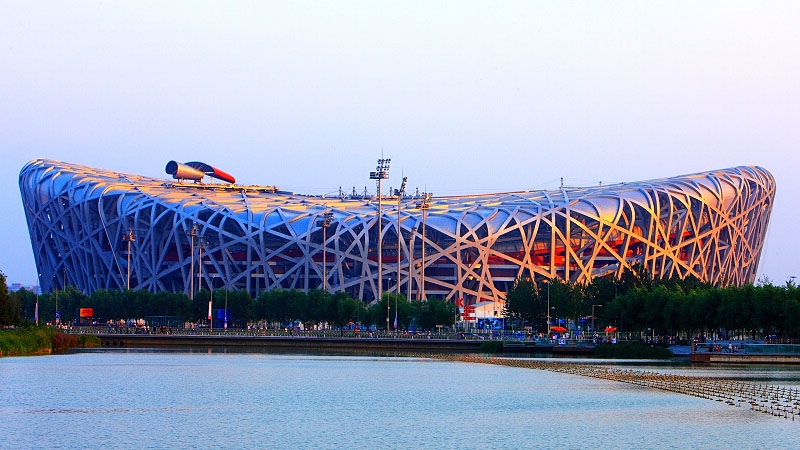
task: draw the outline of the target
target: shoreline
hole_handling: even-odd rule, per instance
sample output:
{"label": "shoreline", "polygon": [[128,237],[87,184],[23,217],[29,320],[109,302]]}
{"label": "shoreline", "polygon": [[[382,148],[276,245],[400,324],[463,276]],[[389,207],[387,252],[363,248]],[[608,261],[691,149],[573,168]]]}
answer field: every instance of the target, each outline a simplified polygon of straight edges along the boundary
{"label": "shoreline", "polygon": [[0,357],[23,356],[35,356],[48,355],[76,348],[98,347],[102,341],[94,335],[78,334],[71,334],[48,327],[32,327],[30,328],[20,328],[1,330],[0,335]]}

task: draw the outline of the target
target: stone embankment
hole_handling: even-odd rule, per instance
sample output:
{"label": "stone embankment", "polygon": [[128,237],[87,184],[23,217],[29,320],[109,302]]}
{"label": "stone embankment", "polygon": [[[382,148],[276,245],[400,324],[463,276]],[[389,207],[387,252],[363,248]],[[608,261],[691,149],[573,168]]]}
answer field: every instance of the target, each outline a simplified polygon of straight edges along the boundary
{"label": "stone embankment", "polygon": [[725,403],[734,407],[748,407],[753,411],[800,422],[800,389],[770,385],[764,385],[728,379],[671,374],[587,364],[582,364],[462,355],[439,355],[435,358],[475,363],[492,364],[548,371],[596,378],[633,384],[645,387],[683,394]]}

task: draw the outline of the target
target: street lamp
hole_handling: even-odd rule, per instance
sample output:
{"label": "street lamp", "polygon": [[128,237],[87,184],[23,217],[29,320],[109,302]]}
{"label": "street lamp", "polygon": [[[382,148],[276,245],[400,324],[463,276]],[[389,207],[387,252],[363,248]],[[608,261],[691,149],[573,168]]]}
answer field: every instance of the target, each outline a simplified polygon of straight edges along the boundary
{"label": "street lamp", "polygon": [[202,290],[203,268],[204,263],[203,262],[203,248],[207,247],[208,243],[207,239],[203,236],[198,236],[198,255],[199,259],[198,268],[197,284],[198,292]]}
{"label": "street lamp", "polygon": [[323,262],[322,260],[323,268],[323,290],[327,292],[327,264],[326,260],[327,240],[327,228],[331,225],[333,216],[332,212],[328,211],[323,214],[323,221],[317,225],[321,224],[323,231]]}
{"label": "street lamp", "polygon": [[[381,181],[388,178],[388,172],[391,159],[380,158],[375,171],[370,172],[370,179],[377,180],[378,198],[378,215],[377,219],[378,239],[378,269],[377,300],[380,301],[382,296],[382,218],[382,198]],[[387,307],[386,330],[389,331],[390,311],[390,306],[387,300]]]}
{"label": "street lamp", "polygon": [[789,276],[790,280],[787,284],[787,291],[784,297],[785,303],[785,312],[784,314],[785,318],[785,322],[784,331],[788,342],[788,298],[790,294],[790,290],[794,285],[794,281],[796,278],[796,276]]}
{"label": "street lamp", "polygon": [[225,292],[224,313],[224,324],[223,326],[225,331],[227,331],[228,325],[228,313],[227,309],[228,303],[228,278],[226,277],[224,278],[223,278],[225,282]]}
{"label": "street lamp", "polygon": [[58,326],[60,321],[60,314],[58,306],[58,283],[57,285],[58,280],[57,273],[52,277],[55,279],[55,286],[54,284],[55,290],[55,325]]}
{"label": "street lamp", "polygon": [[416,207],[422,210],[422,234],[421,275],[420,294],[418,297],[422,300],[426,300],[425,293],[425,267],[426,237],[426,217],[428,209],[430,209],[430,200],[433,194],[429,193],[423,193],[423,197],[422,201],[417,203]]}
{"label": "street lamp", "polygon": [[[547,329],[548,337],[550,332],[551,326],[551,317],[550,294],[550,286],[552,282],[552,279],[542,281],[547,285]],[[556,309],[552,306],[552,310]]]}
{"label": "street lamp", "polygon": [[216,275],[212,275],[210,283],[210,297],[208,306],[208,310],[209,332],[213,331],[213,315],[212,317],[213,300],[214,280],[216,277]]}
{"label": "street lamp", "polygon": [[127,243],[127,279],[126,286],[127,290],[130,290],[130,284],[131,262],[131,242],[134,242],[136,239],[136,234],[135,230],[129,229],[126,233],[122,235],[122,241]]}
{"label": "street lamp", "polygon": [[196,224],[193,224],[191,228],[188,233],[190,237],[190,249],[191,253],[190,258],[190,274],[189,278],[190,280],[190,295],[189,293],[190,300],[193,300],[194,288],[194,240],[198,233]]}
{"label": "street lamp", "polygon": [[400,296],[401,275],[400,262],[402,234],[401,229],[401,205],[402,199],[405,193],[405,190],[407,179],[404,175],[400,189],[394,192],[398,199],[398,205],[397,210],[398,214],[397,219],[397,295]]}

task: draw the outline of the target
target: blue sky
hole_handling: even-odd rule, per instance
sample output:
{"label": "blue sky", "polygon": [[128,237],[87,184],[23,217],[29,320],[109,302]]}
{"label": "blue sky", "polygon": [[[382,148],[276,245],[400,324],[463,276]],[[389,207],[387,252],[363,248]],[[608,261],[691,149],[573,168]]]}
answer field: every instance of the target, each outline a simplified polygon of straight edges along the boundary
{"label": "blue sky", "polygon": [[652,179],[740,165],[760,165],[774,173],[778,190],[759,273],[779,284],[800,273],[800,240],[796,239],[800,100],[800,2],[725,1],[491,2],[451,1],[291,1],[247,2],[193,1],[37,2],[0,0],[0,147],[4,156],[0,171],[0,268],[11,282],[36,283],[36,272],[18,189],[18,171],[31,159],[44,157],[112,170],[162,177],[167,160],[207,162],[236,176],[240,183],[273,185],[310,195],[376,188],[367,178],[381,154],[392,159],[388,185],[398,187],[403,174],[409,178],[408,187],[443,195],[559,187],[561,177],[568,186]]}

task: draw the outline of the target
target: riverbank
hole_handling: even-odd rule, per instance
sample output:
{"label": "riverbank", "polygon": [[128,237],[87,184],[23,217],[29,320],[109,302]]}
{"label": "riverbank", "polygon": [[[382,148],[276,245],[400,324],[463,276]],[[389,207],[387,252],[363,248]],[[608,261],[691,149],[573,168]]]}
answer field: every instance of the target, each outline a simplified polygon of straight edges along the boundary
{"label": "riverbank", "polygon": [[377,337],[373,338],[329,336],[313,336],[305,335],[295,336],[219,334],[102,334],[96,334],[104,347],[162,347],[166,346],[187,347],[197,346],[216,347],[247,347],[252,348],[339,351],[392,352],[474,353],[481,351],[481,346],[487,341],[463,339],[436,339],[424,337],[412,338]]}
{"label": "riverbank", "polygon": [[370,353],[443,353],[466,354],[474,353],[489,354],[550,354],[558,356],[591,356],[610,359],[670,359],[673,355],[669,349],[633,342],[595,345],[592,341],[526,341],[467,338],[455,338],[450,335],[439,334],[407,336],[383,335],[371,337],[364,337],[317,334],[298,334],[264,335],[251,333],[237,334],[232,333],[214,334],[206,333],[156,334],[96,333],[104,347],[232,347],[281,350],[361,352]]}
{"label": "riverbank", "polygon": [[693,352],[690,357],[691,363],[714,364],[783,364],[800,365],[800,354],[794,353],[788,353],[784,354],[776,353],[771,354],[767,353],[705,353]]}
{"label": "riverbank", "polygon": [[737,342],[731,341],[727,345],[716,343],[709,343],[697,344],[692,347],[690,358],[691,362],[703,364],[783,364],[796,365],[800,364],[800,344],[768,344],[757,342]]}
{"label": "riverbank", "polygon": [[11,356],[41,355],[54,353],[77,347],[97,347],[101,345],[101,341],[98,337],[91,335],[77,335],[67,334],[50,327],[29,327],[31,328],[8,329],[0,330],[0,357]]}

